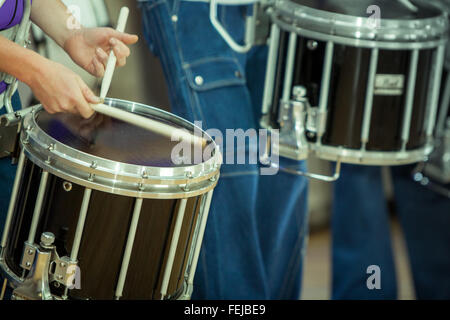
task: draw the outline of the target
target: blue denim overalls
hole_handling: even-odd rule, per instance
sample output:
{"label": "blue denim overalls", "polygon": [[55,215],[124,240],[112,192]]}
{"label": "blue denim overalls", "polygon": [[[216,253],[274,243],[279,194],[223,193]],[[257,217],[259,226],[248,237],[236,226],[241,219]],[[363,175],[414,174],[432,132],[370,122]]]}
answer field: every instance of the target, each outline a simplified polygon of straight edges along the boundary
{"label": "blue denim overalls", "polygon": [[[194,284],[193,299],[298,299],[300,294],[302,265],[307,233],[307,179],[280,172],[272,176],[259,175],[260,166],[256,164],[223,164],[218,185],[215,190]],[[242,129],[257,128],[264,76],[266,48],[256,48],[249,54],[237,54],[229,47],[212,26],[209,20],[209,5],[202,2],[171,0],[139,1],[142,12],[144,31],[150,49],[160,57],[168,85],[172,110],[176,114],[192,121],[203,121],[203,129],[213,128],[218,129],[225,134],[226,129]],[[242,39],[245,7],[222,7],[219,11],[219,18],[235,39]],[[288,164],[305,169],[305,163],[283,160]],[[224,147],[224,158],[228,150]]]}

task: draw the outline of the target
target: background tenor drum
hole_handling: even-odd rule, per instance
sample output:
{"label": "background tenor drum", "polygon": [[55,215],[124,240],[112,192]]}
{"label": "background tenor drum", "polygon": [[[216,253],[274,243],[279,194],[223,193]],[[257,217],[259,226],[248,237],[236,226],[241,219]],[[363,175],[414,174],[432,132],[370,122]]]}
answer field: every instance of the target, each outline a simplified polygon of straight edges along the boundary
{"label": "background tenor drum", "polygon": [[[26,299],[44,298],[85,299],[181,299],[190,297],[194,275],[213,190],[219,176],[220,154],[211,138],[201,151],[209,155],[199,163],[173,164],[172,149],[178,142],[112,118],[98,114],[88,122],[72,115],[50,115],[38,108],[25,117],[21,137],[23,147],[7,220],[2,240],[1,267],[15,289],[14,297]],[[155,108],[120,100],[106,99],[106,104],[135,113],[193,132],[195,127],[185,120]]]}
{"label": "background tenor drum", "polygon": [[[280,129],[280,154],[295,159],[305,159],[309,150],[313,152],[321,159],[371,165],[396,165],[421,161],[432,151],[432,138],[436,118],[440,84],[449,22],[444,12],[427,1],[410,1],[411,7],[399,1],[364,1],[333,0],[319,1],[301,0],[291,1],[277,0],[269,10],[272,21],[265,90],[262,111],[262,126]],[[368,12],[375,13],[372,18]]]}

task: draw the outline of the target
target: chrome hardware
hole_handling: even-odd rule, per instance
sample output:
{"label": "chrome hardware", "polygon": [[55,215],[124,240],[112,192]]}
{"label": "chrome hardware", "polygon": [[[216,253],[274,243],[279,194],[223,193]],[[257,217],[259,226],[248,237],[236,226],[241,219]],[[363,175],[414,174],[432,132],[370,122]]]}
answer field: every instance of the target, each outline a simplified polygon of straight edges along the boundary
{"label": "chrome hardware", "polygon": [[[301,160],[307,159],[309,154],[315,152],[314,148],[315,144],[309,144],[306,137],[309,132],[314,135],[317,131],[316,127],[317,123],[317,107],[311,107],[307,98],[307,91],[305,87],[301,86],[294,86],[292,90],[292,99],[288,102],[281,101],[278,120],[280,124],[279,146],[274,146],[272,151],[286,157]],[[281,171],[327,182],[334,182],[340,177],[341,161],[338,157],[336,161],[335,173],[331,176],[300,171],[294,168],[283,167],[276,163],[268,161],[268,165]],[[305,125],[308,125],[309,120],[309,131],[305,130]]]}
{"label": "chrome hardware", "polygon": [[50,249],[53,247],[53,244],[55,240],[55,237],[53,233],[49,232],[43,232],[40,239],[41,241],[40,243],[43,248]]}
{"label": "chrome hardware", "polygon": [[41,241],[40,246],[35,245],[28,242],[25,243],[24,252],[22,258],[21,266],[26,270],[30,271],[26,278],[13,292],[12,299],[19,300],[52,300],[53,298],[49,286],[49,270],[50,264],[55,248],[53,244],[55,237],[51,232],[44,232],[41,236]]}
{"label": "chrome hardware", "polygon": [[64,190],[67,192],[70,192],[72,189],[72,183],[68,182],[69,181],[64,181],[62,185]]}
{"label": "chrome hardware", "polygon": [[307,48],[312,51],[316,50],[318,46],[318,42],[314,40],[309,40],[307,43]]}
{"label": "chrome hardware", "polygon": [[36,257],[29,274],[22,284],[17,287],[13,292],[12,299],[17,300],[52,300],[53,298],[49,286],[49,282],[48,273],[52,252],[45,249],[42,250],[38,248],[36,250]]}
{"label": "chrome hardware", "polygon": [[279,150],[273,150],[282,154],[287,153],[300,160],[308,158],[308,143],[306,139],[305,132],[306,113],[307,105],[309,105],[306,95],[306,89],[301,86],[295,86],[292,91],[293,99],[288,102],[281,102],[279,114],[280,132],[279,138],[280,140]]}
{"label": "chrome hardware", "polygon": [[[66,256],[53,260],[51,264],[55,266],[55,269],[52,275],[49,268],[50,282],[54,281],[67,287],[70,287],[74,285],[73,281],[75,280],[75,274],[78,267],[77,262],[70,260],[70,258]],[[55,249],[54,254],[57,255],[56,251]]]}
{"label": "chrome hardware", "polygon": [[[93,188],[105,192],[134,197],[167,199],[179,197],[181,191],[180,186],[186,183],[185,171],[190,170],[195,178],[189,181],[189,191],[186,196],[193,197],[208,191],[216,184],[209,181],[210,176],[219,171],[220,166],[215,167],[216,164],[221,163],[221,155],[218,148],[214,148],[214,153],[212,157],[203,163],[186,167],[177,167],[170,170],[153,166],[144,166],[117,162],[106,159],[100,159],[87,153],[82,153],[61,143],[44,132],[37,123],[38,114],[43,110],[39,104],[35,113],[31,113],[24,117],[20,138],[24,148],[24,152],[32,158],[38,166],[46,171],[63,179],[84,187]],[[143,114],[174,122],[187,130],[191,130],[190,123],[164,111],[148,106],[132,102],[107,98],[104,103],[129,111]],[[137,187],[139,183],[143,183],[145,190],[141,191]],[[50,144],[54,144],[54,149],[50,152],[47,148]],[[213,140],[207,133],[203,133],[207,140]],[[147,177],[143,182],[142,172],[146,171]],[[51,155],[51,164],[46,162],[48,155]],[[30,131],[25,130],[28,126],[33,127]],[[90,167],[95,160],[95,168]]]}
{"label": "chrome hardware", "polygon": [[24,252],[22,256],[21,264],[20,265],[23,269],[27,270],[31,270],[33,264],[36,256],[36,252],[38,251],[38,247],[36,245],[28,243],[25,243],[24,248]]}
{"label": "chrome hardware", "polygon": [[25,243],[24,251],[21,264],[24,269],[30,271],[26,279],[22,282],[16,285],[17,287],[13,292],[13,299],[24,300],[49,300],[53,299],[48,283],[56,282],[58,287],[61,284],[69,288],[74,285],[75,275],[78,269],[77,261],[66,256],[60,258],[54,245],[55,237],[53,233],[49,232],[43,232],[40,238],[40,245]]}
{"label": "chrome hardware", "polygon": [[319,174],[300,171],[296,169],[292,168],[279,166],[278,164],[271,163],[271,167],[277,168],[281,171],[296,175],[318,180],[326,182],[333,182],[339,179],[340,175],[341,167],[341,161],[337,161],[336,163],[335,170],[334,174],[330,176]]}

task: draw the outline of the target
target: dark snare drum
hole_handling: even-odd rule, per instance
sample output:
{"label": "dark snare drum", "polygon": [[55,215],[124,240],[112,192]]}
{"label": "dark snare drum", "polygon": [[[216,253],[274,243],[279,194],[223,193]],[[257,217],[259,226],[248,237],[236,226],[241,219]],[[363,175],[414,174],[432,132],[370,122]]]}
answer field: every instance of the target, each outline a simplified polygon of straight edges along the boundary
{"label": "dark snare drum", "polygon": [[[412,0],[408,5],[401,1],[364,0],[360,1],[338,0],[311,1],[307,0],[287,1],[277,0],[269,9],[272,22],[261,123],[265,127],[280,129],[280,155],[296,159],[306,159],[308,152],[314,152],[321,159],[371,165],[395,165],[422,161],[432,151],[432,137],[436,117],[441,76],[448,30],[448,21],[445,13],[427,1]],[[374,12],[375,16],[370,18],[368,12]],[[379,9],[380,20],[376,15]]]}
{"label": "dark snare drum", "polygon": [[[212,140],[205,148],[211,150],[209,157],[196,164],[174,164],[172,153],[175,141],[115,119],[98,114],[88,122],[71,115],[50,115],[38,108],[25,117],[21,134],[22,152],[1,245],[1,268],[14,290],[13,297],[20,299],[120,299],[184,299],[190,297],[194,275],[213,190],[217,183],[220,166],[220,153]],[[106,104],[151,118],[194,133],[194,127],[191,123],[161,110],[139,104],[107,98]]]}

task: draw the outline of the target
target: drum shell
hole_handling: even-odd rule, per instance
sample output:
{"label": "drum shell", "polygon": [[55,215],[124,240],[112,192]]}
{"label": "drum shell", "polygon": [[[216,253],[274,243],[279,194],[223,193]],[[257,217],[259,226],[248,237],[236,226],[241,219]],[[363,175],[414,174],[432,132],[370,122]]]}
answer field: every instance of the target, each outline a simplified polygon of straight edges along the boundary
{"label": "drum shell", "polygon": [[[326,126],[321,143],[325,145],[334,146],[357,150],[362,148],[361,138],[368,83],[370,60],[372,49],[334,44],[327,109],[327,119]],[[369,151],[399,151],[402,147],[401,133],[403,124],[407,89],[412,50],[394,50],[380,49],[376,74],[381,75],[401,75],[403,79],[402,94],[392,95],[374,94],[368,142],[365,148]],[[297,40],[296,56],[294,66],[292,87],[299,85],[306,87],[309,103],[313,106],[318,106],[322,87],[322,76],[324,65],[326,42],[298,35]],[[428,113],[430,87],[434,58],[437,53],[437,48],[419,50],[416,84],[414,94],[411,124],[406,150],[414,150],[425,146],[426,142],[425,121]],[[275,128],[279,126],[277,122],[278,108],[284,87],[285,64],[289,33],[281,30],[273,99],[271,105],[271,126]]]}
{"label": "drum shell", "polygon": [[[91,196],[78,257],[78,265],[81,271],[81,289],[69,290],[69,298],[78,299],[113,299],[118,279],[134,206],[135,198],[93,190]],[[124,288],[122,299],[159,299],[162,280],[179,205],[181,199],[144,199]],[[45,196],[37,231],[35,242],[39,244],[39,235],[43,232],[50,231],[56,235],[56,244],[59,256],[70,255],[84,192],[84,187],[71,183],[71,190],[67,191],[69,182],[50,174],[46,188]],[[23,271],[19,266],[24,244],[28,236],[42,169],[29,160],[25,160],[24,170],[15,208],[6,254],[6,261],[10,269],[18,275]],[[203,194],[188,199],[168,289],[168,297],[175,298],[182,293],[194,231],[196,227],[204,198]],[[53,294],[60,295],[60,290],[51,286]]]}

